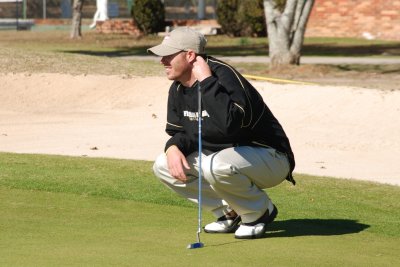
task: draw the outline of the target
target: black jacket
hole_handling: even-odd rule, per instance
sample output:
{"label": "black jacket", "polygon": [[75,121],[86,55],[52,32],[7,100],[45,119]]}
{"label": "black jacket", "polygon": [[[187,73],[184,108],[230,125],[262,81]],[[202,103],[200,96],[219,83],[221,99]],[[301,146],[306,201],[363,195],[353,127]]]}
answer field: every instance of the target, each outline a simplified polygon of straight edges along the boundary
{"label": "black jacket", "polygon": [[[260,94],[245,78],[229,65],[212,57],[207,56],[206,61],[212,70],[212,76],[200,82],[202,105],[202,148],[216,152],[226,148],[238,146],[256,146],[271,147],[287,155],[291,169],[290,173],[287,179],[293,183],[292,172],[295,166],[294,156],[288,139],[281,125],[264,102]],[[166,132],[172,137],[166,143],[165,150],[172,145],[176,145],[186,156],[198,150],[198,99],[197,82],[190,88],[185,87],[179,82],[175,81],[171,86],[169,92]]]}

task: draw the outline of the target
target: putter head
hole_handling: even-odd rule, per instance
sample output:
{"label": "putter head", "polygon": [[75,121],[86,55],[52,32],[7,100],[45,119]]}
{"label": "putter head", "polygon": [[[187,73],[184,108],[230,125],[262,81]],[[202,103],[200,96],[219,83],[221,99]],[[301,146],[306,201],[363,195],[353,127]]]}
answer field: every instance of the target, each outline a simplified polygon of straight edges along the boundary
{"label": "putter head", "polygon": [[201,242],[198,242],[190,244],[187,246],[187,249],[195,249],[204,247],[204,244]]}

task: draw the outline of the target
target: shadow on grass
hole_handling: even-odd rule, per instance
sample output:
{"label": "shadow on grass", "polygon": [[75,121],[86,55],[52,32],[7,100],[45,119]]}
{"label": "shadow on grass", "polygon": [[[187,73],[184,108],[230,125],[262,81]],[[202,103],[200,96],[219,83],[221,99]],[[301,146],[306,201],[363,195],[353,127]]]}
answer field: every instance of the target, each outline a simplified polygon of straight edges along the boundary
{"label": "shadow on grass", "polygon": [[[302,55],[307,56],[372,56],[385,55],[400,56],[400,44],[394,44],[348,45],[339,45],[335,43],[331,44],[304,44],[302,51]],[[241,45],[211,46],[207,47],[207,53],[211,55],[226,56],[268,56],[268,44],[249,44],[247,45]],[[129,47],[127,46],[115,47],[108,51],[94,50],[64,50],[59,52],[78,54],[97,56],[118,57],[137,55],[148,55],[147,50],[151,45],[147,46],[139,46]]]}
{"label": "shadow on grass", "polygon": [[110,51],[106,51],[86,50],[62,50],[57,52],[74,54],[87,55],[91,56],[112,57],[122,57],[138,55],[150,55],[146,52],[149,47],[141,47],[139,48],[137,47],[133,49],[131,48],[121,48]]}
{"label": "shadow on grass", "polygon": [[384,44],[358,45],[349,45],[327,44],[304,44],[302,51],[302,55],[315,56],[370,56],[389,55],[396,56],[400,55],[400,44],[390,44],[382,45]]}
{"label": "shadow on grass", "polygon": [[[150,55],[146,50],[152,46],[140,46],[136,47],[124,47],[116,48],[112,50],[108,51],[96,50],[60,50],[57,52],[76,54],[95,56],[119,57],[139,55],[143,56]],[[268,56],[268,51],[267,47],[243,46],[244,47],[232,46],[223,46],[221,47],[211,47],[207,48],[207,54],[211,55],[228,56]]]}
{"label": "shadow on grass", "polygon": [[[297,236],[327,236],[342,235],[349,234],[358,233],[370,227],[370,226],[365,224],[359,223],[355,220],[341,219],[290,219],[292,220],[280,221],[275,221],[267,227],[267,231],[262,238],[296,237]],[[228,245],[235,244],[239,242],[245,242],[252,239],[235,239],[232,241],[214,245],[207,245],[211,247],[214,246],[223,246]]]}
{"label": "shadow on grass", "polygon": [[271,238],[272,237],[283,237],[306,236],[321,236],[342,235],[347,234],[358,233],[370,227],[369,225],[364,224],[360,223],[355,220],[341,219],[290,219],[292,220],[280,221],[275,221],[269,226],[265,237]]}

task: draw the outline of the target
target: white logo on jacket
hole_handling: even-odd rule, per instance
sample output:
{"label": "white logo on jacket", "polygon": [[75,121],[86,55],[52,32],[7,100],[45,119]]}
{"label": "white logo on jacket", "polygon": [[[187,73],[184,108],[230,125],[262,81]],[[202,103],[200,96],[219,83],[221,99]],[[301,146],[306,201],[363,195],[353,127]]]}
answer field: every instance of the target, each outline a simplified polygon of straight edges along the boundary
{"label": "white logo on jacket", "polygon": [[[184,117],[188,117],[190,121],[195,121],[193,120],[197,121],[198,119],[198,112],[183,111],[183,113]],[[203,110],[202,113],[202,118],[206,117],[210,117],[207,111],[205,110]]]}

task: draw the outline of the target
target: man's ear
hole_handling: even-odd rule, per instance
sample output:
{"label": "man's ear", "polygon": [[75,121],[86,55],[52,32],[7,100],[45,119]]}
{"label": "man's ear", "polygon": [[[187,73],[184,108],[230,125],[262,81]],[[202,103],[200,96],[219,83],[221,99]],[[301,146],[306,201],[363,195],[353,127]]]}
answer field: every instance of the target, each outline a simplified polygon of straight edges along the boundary
{"label": "man's ear", "polygon": [[186,59],[187,57],[188,62],[192,63],[196,60],[196,56],[197,56],[195,52],[192,50],[188,50],[186,54]]}

